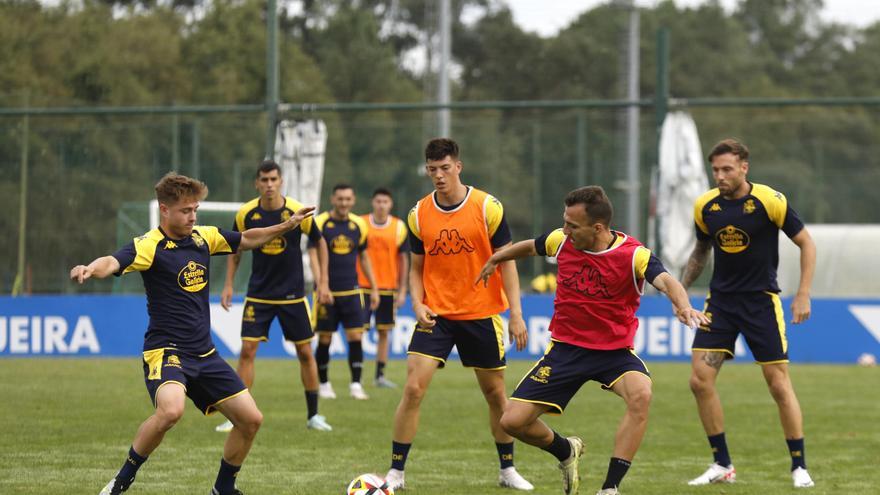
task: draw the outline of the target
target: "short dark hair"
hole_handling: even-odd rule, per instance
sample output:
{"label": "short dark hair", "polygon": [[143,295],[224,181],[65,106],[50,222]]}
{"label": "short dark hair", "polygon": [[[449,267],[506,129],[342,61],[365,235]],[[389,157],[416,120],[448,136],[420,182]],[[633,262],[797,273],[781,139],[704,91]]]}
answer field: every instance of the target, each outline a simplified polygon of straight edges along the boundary
{"label": "short dark hair", "polygon": [[586,186],[573,190],[567,194],[564,201],[565,205],[569,207],[578,204],[582,204],[591,221],[601,223],[609,227],[613,216],[613,207],[610,200],[601,186]]}
{"label": "short dark hair", "polygon": [[717,143],[712,149],[707,158],[710,163],[713,159],[718,156],[730,153],[736,156],[743,161],[747,161],[749,157],[749,151],[746,145],[736,139],[728,138]]}
{"label": "short dark hair", "polygon": [[380,187],[378,188],[377,188],[373,191],[372,196],[374,198],[379,195],[383,195],[387,196],[393,200],[393,196],[390,190],[384,187]]}
{"label": "short dark hair", "polygon": [[352,185],[345,183],[337,183],[337,184],[333,186],[332,193],[333,194],[340,190],[350,189],[353,191],[354,189]]}
{"label": "short dark hair", "polygon": [[447,155],[456,161],[459,157],[459,145],[454,141],[447,138],[434,138],[427,143],[425,150],[425,155],[426,161],[436,161],[443,160]]}
{"label": "short dark hair", "polygon": [[265,159],[258,167],[254,178],[259,178],[260,174],[265,174],[270,172],[274,170],[278,171],[279,176],[281,176],[282,172],[281,168],[275,161],[270,159]]}
{"label": "short dark hair", "polygon": [[173,205],[183,199],[193,199],[197,201],[203,200],[208,194],[208,188],[203,182],[177,173],[172,171],[165,174],[155,186],[156,195],[158,202],[168,205]]}

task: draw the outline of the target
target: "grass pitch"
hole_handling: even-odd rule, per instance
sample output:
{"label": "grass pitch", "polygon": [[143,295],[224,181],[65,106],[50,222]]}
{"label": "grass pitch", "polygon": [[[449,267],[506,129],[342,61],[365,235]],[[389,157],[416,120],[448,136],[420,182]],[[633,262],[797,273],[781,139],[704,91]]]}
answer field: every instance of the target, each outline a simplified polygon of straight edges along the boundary
{"label": "grass pitch", "polygon": [[[138,358],[122,359],[0,359],[0,382],[5,398],[0,404],[0,494],[95,494],[119,469],[138,425],[152,412]],[[340,399],[321,402],[321,411],[334,427],[333,433],[306,431],[304,401],[296,360],[258,360],[254,395],[266,419],[238,481],[239,488],[246,494],[341,494],[351,478],[366,471],[384,474],[389,464],[392,417],[401,391],[366,387],[372,399],[361,403],[347,397],[348,371],[343,361],[334,361],[331,376]],[[689,367],[685,364],[649,364],[654,377],[654,399],[647,436],[620,490],[625,494],[790,494],[789,460],[775,406],[755,364],[724,365],[719,385],[726,414],[728,442],[738,474],[737,484],[689,488],[685,481],[700,474],[712,460],[688,386]],[[808,493],[878,493],[877,467],[880,463],[880,368],[795,365],[791,372],[805,414],[807,462],[817,486]],[[407,495],[499,494],[512,492],[496,487],[497,457],[488,429],[486,408],[472,373],[453,361],[447,369],[439,371],[423,404],[420,429],[407,463]],[[207,494],[217,473],[224,435],[213,430],[223,419],[219,414],[206,419],[190,404],[184,417],[141,470],[129,494]],[[565,435],[579,434],[588,446],[581,467],[581,494],[594,494],[602,484],[623,402],[590,381],[560,417],[547,417],[550,425]],[[560,475],[550,454],[517,442],[516,463],[520,472],[536,486],[535,494],[561,494]],[[506,373],[510,391],[532,362],[512,362]],[[406,365],[397,360],[389,365],[389,377],[402,384]],[[374,371],[370,362],[364,375]]]}

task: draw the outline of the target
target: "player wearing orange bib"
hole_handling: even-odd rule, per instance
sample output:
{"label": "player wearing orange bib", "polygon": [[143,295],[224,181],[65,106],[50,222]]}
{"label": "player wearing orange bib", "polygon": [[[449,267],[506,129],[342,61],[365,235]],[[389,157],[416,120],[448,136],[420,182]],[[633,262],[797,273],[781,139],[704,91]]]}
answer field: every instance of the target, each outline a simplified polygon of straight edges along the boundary
{"label": "player wearing orange bib", "polygon": [[[388,331],[394,327],[396,309],[404,303],[406,298],[406,282],[409,260],[409,245],[407,237],[407,229],[404,221],[389,214],[393,206],[392,194],[388,189],[379,188],[374,191],[372,199],[372,213],[361,216],[368,225],[368,244],[366,251],[371,263],[380,298],[379,306],[374,310],[365,307],[364,330],[368,332],[373,314],[378,335],[375,382],[376,386],[382,388],[395,388],[397,385],[385,378],[384,371],[388,356]],[[370,287],[369,281],[358,262],[358,283],[360,287]]]}
{"label": "player wearing orange bib", "polygon": [[437,369],[444,366],[453,346],[457,348],[463,365],[474,368],[476,377],[489,408],[490,424],[501,466],[498,482],[503,487],[532,491],[533,486],[518,474],[513,465],[513,438],[502,429],[499,422],[507,402],[504,381],[505,351],[500,313],[510,307],[509,331],[519,350],[525,347],[527,336],[520,302],[518,277],[514,262],[503,263],[488,279],[488,290],[473,285],[484,264],[495,251],[509,245],[511,237],[500,202],[485,192],[460,183],[461,164],[457,143],[448,139],[433,139],[425,149],[427,175],[432,179],[435,191],[418,202],[407,217],[412,255],[410,282],[414,313],[418,321],[408,351],[406,386],[394,420],[391,467],[385,478],[393,489],[404,488],[404,467],[409,450],[417,432],[420,404]]}

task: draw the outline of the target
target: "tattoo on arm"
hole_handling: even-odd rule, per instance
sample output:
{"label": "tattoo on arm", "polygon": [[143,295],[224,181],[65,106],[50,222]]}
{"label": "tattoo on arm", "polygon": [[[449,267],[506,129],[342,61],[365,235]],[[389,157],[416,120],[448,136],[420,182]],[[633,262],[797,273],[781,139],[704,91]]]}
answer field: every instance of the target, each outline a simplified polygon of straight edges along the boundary
{"label": "tattoo on arm", "polygon": [[710,241],[698,239],[694,248],[688,260],[681,282],[685,288],[689,288],[694,281],[699,277],[708,261],[708,255],[711,248]]}
{"label": "tattoo on arm", "polygon": [[717,351],[706,351],[703,355],[702,359],[706,364],[719,371],[725,359],[724,353]]}

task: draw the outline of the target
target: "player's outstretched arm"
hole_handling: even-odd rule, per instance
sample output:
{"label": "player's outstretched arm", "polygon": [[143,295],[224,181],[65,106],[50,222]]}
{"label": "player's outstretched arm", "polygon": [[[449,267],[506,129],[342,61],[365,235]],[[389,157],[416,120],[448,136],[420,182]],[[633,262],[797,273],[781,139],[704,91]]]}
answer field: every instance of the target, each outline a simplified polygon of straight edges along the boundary
{"label": "player's outstretched arm", "polygon": [[95,278],[102,279],[111,275],[119,270],[120,266],[118,260],[112,256],[106,256],[95,259],[88,265],[78,265],[72,268],[70,274],[70,279],[81,284],[90,278]]}
{"label": "player's outstretched arm", "polygon": [[240,251],[254,249],[279,236],[298,227],[304,219],[313,215],[315,208],[314,206],[300,208],[287,220],[283,222],[269,227],[248,229],[242,232],[242,236],[239,248]]}
{"label": "player's outstretched arm", "polygon": [[[503,288],[508,300],[510,309],[508,325],[508,332],[513,341],[515,341],[517,350],[523,350],[527,344],[528,338],[527,327],[524,320],[521,304],[519,278],[515,262],[511,259],[500,263]],[[512,246],[509,244],[497,250],[499,252]]]}
{"label": "player's outstretched arm", "polygon": [[537,255],[534,238],[521,241],[498,250],[489,258],[483,267],[479,276],[474,284],[479,284],[481,280],[486,288],[488,285],[488,280],[495,271],[498,265],[503,262],[515,260]]}
{"label": "player's outstretched arm", "polygon": [[703,313],[692,308],[685,289],[683,285],[667,272],[663,272],[655,277],[652,285],[665,295],[672,303],[675,315],[681,322],[695,329],[699,326],[710,324],[709,320]]}
{"label": "player's outstretched arm", "polygon": [[810,292],[816,263],[816,246],[811,236],[805,227],[791,239],[800,249],[800,281],[799,288],[791,304],[792,318],[792,323],[797,324],[807,320],[811,314]]}
{"label": "player's outstretched arm", "polygon": [[699,277],[706,265],[708,260],[708,256],[712,246],[710,240],[702,240],[698,238],[695,246],[689,258],[685,268],[681,283],[685,289],[691,286],[694,281]]}

